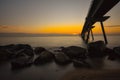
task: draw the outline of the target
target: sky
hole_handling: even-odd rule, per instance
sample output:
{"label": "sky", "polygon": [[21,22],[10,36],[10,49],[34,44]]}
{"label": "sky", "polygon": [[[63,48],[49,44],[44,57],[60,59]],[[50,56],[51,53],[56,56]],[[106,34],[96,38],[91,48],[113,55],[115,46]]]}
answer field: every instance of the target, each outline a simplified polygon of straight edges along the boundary
{"label": "sky", "polygon": [[[0,0],[0,33],[41,33],[60,34],[77,34],[81,33],[89,8],[91,4],[91,0]],[[106,26],[105,29],[108,34],[116,34],[120,33],[120,22],[119,24],[120,18],[120,14],[119,16],[120,10],[120,3],[118,3],[113,9],[109,11],[106,15],[111,16],[111,18],[104,22],[105,26]],[[99,22],[94,25],[97,26],[94,30],[93,28],[93,32],[97,34],[101,33]]]}

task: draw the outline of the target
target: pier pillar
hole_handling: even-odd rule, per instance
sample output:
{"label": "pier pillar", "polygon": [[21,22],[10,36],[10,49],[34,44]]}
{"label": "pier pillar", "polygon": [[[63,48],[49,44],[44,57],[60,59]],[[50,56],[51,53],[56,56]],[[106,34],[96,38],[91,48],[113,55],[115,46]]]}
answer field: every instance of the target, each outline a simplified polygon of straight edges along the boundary
{"label": "pier pillar", "polygon": [[86,43],[88,43],[90,32],[90,30],[88,30],[87,39],[86,38]]}
{"label": "pier pillar", "polygon": [[93,32],[91,28],[91,32],[92,40],[94,40]]}
{"label": "pier pillar", "polygon": [[105,42],[105,44],[109,44],[108,43],[106,35],[104,28],[103,22],[101,20],[100,22],[101,26],[104,38]]}

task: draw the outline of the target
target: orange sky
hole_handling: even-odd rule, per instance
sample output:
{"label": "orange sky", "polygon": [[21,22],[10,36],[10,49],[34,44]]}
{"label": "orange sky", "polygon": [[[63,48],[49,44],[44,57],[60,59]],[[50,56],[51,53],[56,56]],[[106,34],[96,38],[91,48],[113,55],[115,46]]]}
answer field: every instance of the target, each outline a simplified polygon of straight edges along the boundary
{"label": "orange sky", "polygon": [[[120,25],[115,26],[117,25],[108,26],[104,25],[105,32],[108,34],[120,34]],[[96,22],[98,23],[94,24],[95,26],[95,28],[93,28],[93,32],[96,34],[101,34],[102,32],[102,31],[100,23]]]}
{"label": "orange sky", "polygon": [[[2,25],[0,28],[0,32],[16,33],[47,33],[62,34],[77,34],[81,33],[82,29],[82,26],[80,25],[62,25],[56,26],[58,25],[54,26],[56,25],[52,26],[45,26],[44,28],[38,27],[33,27],[35,28],[31,27],[23,27],[9,26],[4,27],[6,26],[3,27]],[[120,25],[119,27],[117,26],[118,27],[114,26],[111,27],[107,26],[106,28],[105,26],[105,30],[107,34],[120,34]],[[102,33],[101,30],[102,32],[100,25],[99,24],[95,24],[95,26],[97,27],[93,28],[93,33],[96,34],[101,34]]]}
{"label": "orange sky", "polygon": [[[0,17],[0,33],[43,33],[62,34],[80,34],[82,30],[87,14],[92,0],[52,0],[54,1],[48,0],[0,0],[0,12],[1,10]],[[106,14],[108,16],[112,16],[108,20],[104,22],[104,25],[109,27],[105,27],[105,30],[107,34],[120,34],[120,17],[119,12],[120,14],[120,3],[119,3]],[[96,27],[93,30],[94,34],[101,34],[101,28],[99,23],[95,24]],[[113,26],[115,25],[119,25],[119,26]]]}

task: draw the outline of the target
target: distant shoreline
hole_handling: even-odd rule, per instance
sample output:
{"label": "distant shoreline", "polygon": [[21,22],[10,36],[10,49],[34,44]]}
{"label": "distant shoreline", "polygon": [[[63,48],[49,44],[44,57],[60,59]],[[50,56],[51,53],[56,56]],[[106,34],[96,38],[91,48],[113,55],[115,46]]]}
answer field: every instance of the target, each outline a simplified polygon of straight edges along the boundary
{"label": "distant shoreline", "polygon": [[[25,33],[0,33],[0,37],[52,37],[56,36],[54,37],[65,36],[80,36],[80,34],[39,34]],[[119,36],[120,34],[106,34],[109,36],[114,36],[112,35],[116,36]],[[102,36],[102,34],[94,34],[94,36]]]}

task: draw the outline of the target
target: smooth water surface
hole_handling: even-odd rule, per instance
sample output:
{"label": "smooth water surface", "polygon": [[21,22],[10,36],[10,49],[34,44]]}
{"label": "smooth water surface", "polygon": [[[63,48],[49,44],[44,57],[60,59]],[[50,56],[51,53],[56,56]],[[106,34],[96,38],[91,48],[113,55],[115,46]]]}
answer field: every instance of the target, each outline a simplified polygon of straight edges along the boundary
{"label": "smooth water surface", "polygon": [[[60,80],[63,76],[71,71],[79,69],[73,66],[73,63],[69,64],[70,65],[62,66],[58,65],[54,62],[49,63],[44,65],[37,66],[33,65],[29,67],[17,70],[13,70],[12,71],[10,62],[5,62],[0,64],[0,80]],[[86,47],[84,43],[81,38],[82,37],[76,36],[61,36],[57,37],[0,37],[0,45],[15,44],[29,44],[33,47],[41,46],[47,48],[54,48],[64,46],[77,46]],[[107,57],[103,59],[91,59],[87,61],[94,67],[92,68],[99,69],[120,69],[120,61],[112,61],[107,59]],[[120,37],[118,36],[108,36],[108,40],[109,44],[107,46],[111,48],[115,47],[120,45],[120,40],[119,42]],[[103,40],[103,36],[95,36],[95,40]]]}

